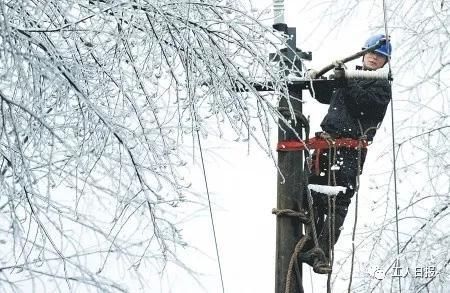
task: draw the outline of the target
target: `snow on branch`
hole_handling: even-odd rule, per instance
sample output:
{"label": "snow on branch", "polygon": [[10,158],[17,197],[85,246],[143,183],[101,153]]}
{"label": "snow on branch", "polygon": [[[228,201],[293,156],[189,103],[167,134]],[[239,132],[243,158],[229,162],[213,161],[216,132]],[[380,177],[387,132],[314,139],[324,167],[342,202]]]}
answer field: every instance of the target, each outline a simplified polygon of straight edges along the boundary
{"label": "snow on branch", "polygon": [[[279,98],[288,97],[286,71],[291,72],[287,64],[277,65],[269,62],[269,53],[279,52],[286,40],[261,23],[264,14],[255,10],[245,11],[239,1],[223,4],[219,1],[111,1],[49,0],[44,3],[28,1],[2,3],[0,10],[0,114],[0,188],[4,196],[0,197],[0,222],[6,224],[0,230],[0,237],[6,241],[8,253],[0,257],[1,269],[21,269],[31,281],[37,278],[63,279],[98,288],[105,292],[124,291],[123,286],[112,280],[110,267],[125,266],[138,270],[140,266],[173,263],[183,266],[177,257],[176,248],[186,246],[177,224],[180,204],[191,205],[199,201],[190,193],[187,162],[192,157],[188,145],[197,130],[205,137],[212,132],[221,135],[223,127],[230,127],[239,139],[252,139],[263,147],[271,147],[269,124],[280,116],[275,107]],[[253,89],[255,80],[262,84],[272,83],[273,92],[260,93]],[[64,262],[64,269],[46,264]],[[93,269],[88,260],[93,254],[96,264]],[[244,86],[247,91],[236,91],[236,84]],[[32,219],[39,214],[39,224]],[[59,244],[57,250],[48,243]]]}

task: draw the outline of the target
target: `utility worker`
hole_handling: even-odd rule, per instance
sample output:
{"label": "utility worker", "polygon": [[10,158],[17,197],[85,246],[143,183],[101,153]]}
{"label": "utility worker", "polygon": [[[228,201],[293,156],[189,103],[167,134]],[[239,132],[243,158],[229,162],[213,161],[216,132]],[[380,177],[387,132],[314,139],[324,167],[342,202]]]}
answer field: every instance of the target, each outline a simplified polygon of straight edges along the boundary
{"label": "utility worker", "polygon": [[[371,80],[355,79],[346,81],[338,89],[326,88],[315,88],[315,98],[321,103],[330,104],[328,112],[321,123],[322,132],[315,135],[320,139],[325,139],[332,145],[334,141],[344,138],[349,138],[356,141],[357,145],[361,146],[360,142],[365,146],[361,147],[333,147],[320,151],[316,150],[312,157],[315,161],[310,168],[309,184],[340,186],[347,188],[345,192],[341,191],[335,196],[335,204],[329,205],[331,201],[329,196],[311,189],[319,247],[315,247],[311,236],[305,245],[299,257],[300,261],[305,262],[312,266],[315,272],[324,274],[332,272],[329,263],[330,252],[339,237],[348,209],[349,205],[357,187],[357,178],[361,173],[367,151],[366,147],[374,138],[377,128],[383,119],[392,96],[390,83],[386,80]],[[392,49],[390,42],[386,42],[384,35],[379,34],[371,37],[365,42],[363,49],[373,46],[380,41],[384,41],[383,45],[374,51],[366,53],[363,57],[361,70],[376,70],[382,68],[388,61],[391,55]],[[306,198],[304,209],[309,210]]]}

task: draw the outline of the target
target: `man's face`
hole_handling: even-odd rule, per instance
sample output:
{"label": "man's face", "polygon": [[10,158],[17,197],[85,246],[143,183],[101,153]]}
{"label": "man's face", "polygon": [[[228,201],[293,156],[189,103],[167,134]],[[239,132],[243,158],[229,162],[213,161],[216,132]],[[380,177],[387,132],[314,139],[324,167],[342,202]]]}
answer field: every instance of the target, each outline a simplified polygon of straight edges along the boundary
{"label": "man's face", "polygon": [[386,58],[384,55],[374,52],[369,52],[364,55],[363,63],[365,68],[372,70],[376,70],[383,67],[387,60],[387,56]]}

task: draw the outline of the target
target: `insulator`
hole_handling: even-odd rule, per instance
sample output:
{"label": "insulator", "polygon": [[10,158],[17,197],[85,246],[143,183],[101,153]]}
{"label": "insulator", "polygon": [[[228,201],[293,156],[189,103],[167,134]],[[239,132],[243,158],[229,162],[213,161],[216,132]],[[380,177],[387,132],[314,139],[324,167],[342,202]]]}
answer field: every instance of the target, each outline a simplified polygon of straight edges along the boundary
{"label": "insulator", "polygon": [[389,78],[389,72],[384,70],[373,71],[355,70],[345,70],[345,78],[350,79],[375,79],[388,80]]}
{"label": "insulator", "polygon": [[283,23],[285,22],[284,17],[284,0],[274,0],[273,6],[274,16],[274,23]]}

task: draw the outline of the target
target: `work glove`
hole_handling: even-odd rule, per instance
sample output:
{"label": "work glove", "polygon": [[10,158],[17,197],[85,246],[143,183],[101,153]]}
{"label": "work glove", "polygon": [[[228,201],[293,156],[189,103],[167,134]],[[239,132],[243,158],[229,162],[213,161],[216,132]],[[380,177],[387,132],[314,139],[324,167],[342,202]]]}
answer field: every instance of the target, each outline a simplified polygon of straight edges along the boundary
{"label": "work glove", "polygon": [[315,79],[317,75],[318,71],[313,69],[308,69],[305,73],[304,75],[305,79]]}
{"label": "work glove", "polygon": [[334,73],[331,77],[335,80],[337,89],[338,88],[343,88],[347,86],[348,84],[348,82],[345,76],[345,69],[341,67],[337,67],[334,69]]}

